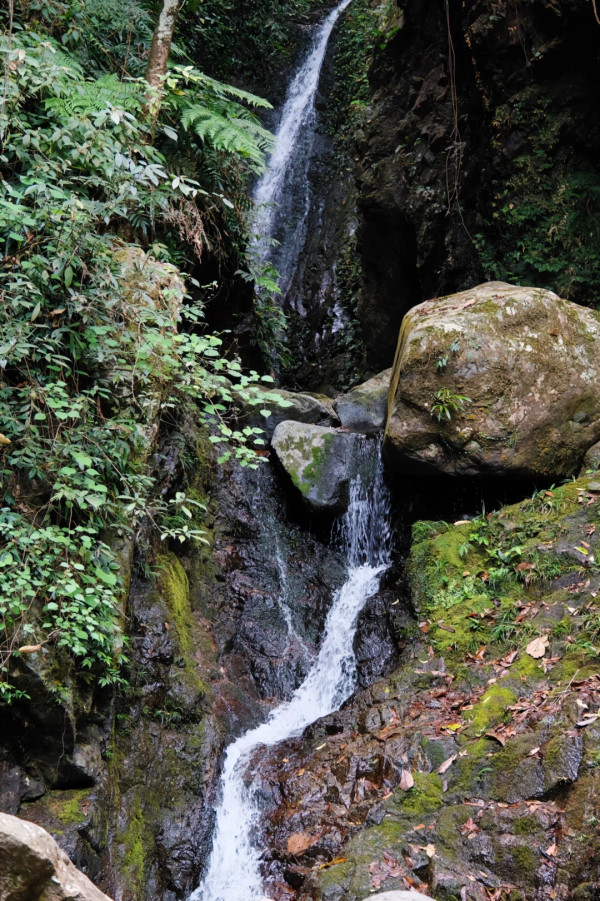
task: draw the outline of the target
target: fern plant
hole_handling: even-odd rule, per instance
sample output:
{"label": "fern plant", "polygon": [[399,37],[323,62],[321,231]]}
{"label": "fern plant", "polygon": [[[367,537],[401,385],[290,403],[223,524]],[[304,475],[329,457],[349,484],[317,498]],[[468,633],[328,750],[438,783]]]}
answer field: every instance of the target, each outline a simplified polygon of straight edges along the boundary
{"label": "fern plant", "polygon": [[166,81],[168,92],[166,101],[169,105],[176,125],[178,120],[182,127],[216,150],[241,158],[252,172],[264,171],[264,157],[273,147],[273,135],[263,126],[254,110],[258,108],[271,109],[270,103],[250,93],[214,80],[190,66],[174,66]]}

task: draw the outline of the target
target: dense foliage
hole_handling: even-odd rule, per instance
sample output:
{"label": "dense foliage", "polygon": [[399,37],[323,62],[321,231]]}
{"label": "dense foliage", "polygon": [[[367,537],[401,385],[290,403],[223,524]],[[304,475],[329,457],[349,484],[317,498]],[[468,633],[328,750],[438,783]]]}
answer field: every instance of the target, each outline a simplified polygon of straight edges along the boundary
{"label": "dense foliage", "polygon": [[567,110],[557,113],[550,97],[540,97],[536,87],[526,91],[520,104],[500,107],[496,111],[493,125],[497,135],[494,148],[501,159],[504,135],[509,134],[523,135],[522,146],[508,163],[502,180],[496,179],[492,186],[492,219],[486,223],[486,233],[477,237],[486,276],[525,285],[532,284],[553,290],[570,300],[594,305],[600,289],[600,181],[594,160],[586,157],[585,149],[574,157],[573,151],[564,140],[564,134],[575,124],[583,132],[586,126],[575,111]]}
{"label": "dense foliage", "polygon": [[255,465],[252,444],[261,441],[258,428],[235,429],[222,418],[234,396],[259,403],[253,384],[269,378],[244,373],[236,357],[223,353],[222,339],[202,329],[202,291],[197,283],[190,298],[174,265],[198,260],[209,249],[214,256],[238,253],[243,240],[244,174],[259,169],[271,138],[251,110],[266,102],[206,77],[191,66],[175,65],[167,78],[159,122],[146,121],[147,84],[139,76],[151,34],[150,16],[136,1],[82,0],[52,3],[31,1],[0,41],[5,76],[0,114],[0,598],[0,698],[16,696],[8,677],[11,657],[34,652],[47,642],[107,682],[116,679],[123,654],[119,625],[119,602],[123,588],[116,555],[108,543],[117,532],[133,534],[144,517],[171,539],[202,539],[201,531],[190,527],[190,506],[184,494],[157,499],[145,465],[161,415],[183,399],[195,404],[215,443],[228,442],[220,458],[236,453],[243,465]]}
{"label": "dense foliage", "polygon": [[269,86],[272,75],[286,67],[302,39],[302,25],[310,21],[311,16],[333,6],[333,2],[326,0],[249,0],[242,4],[237,0],[198,0],[193,4],[194,16],[189,8],[181,27],[191,28],[193,44],[200,58],[211,73],[222,79],[256,85],[262,90]]}

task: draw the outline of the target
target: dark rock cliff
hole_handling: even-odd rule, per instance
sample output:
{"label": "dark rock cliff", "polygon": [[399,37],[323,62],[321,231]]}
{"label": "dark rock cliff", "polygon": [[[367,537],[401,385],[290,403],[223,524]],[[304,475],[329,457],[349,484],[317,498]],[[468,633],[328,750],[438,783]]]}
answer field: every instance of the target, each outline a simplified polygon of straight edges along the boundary
{"label": "dark rock cliff", "polygon": [[[345,331],[352,329],[353,355],[365,371],[378,371],[391,364],[401,317],[415,302],[468,288],[490,277],[549,288],[569,299],[593,305],[597,296],[600,178],[598,164],[600,145],[598,74],[600,70],[599,29],[590,0],[567,0],[549,3],[536,0],[499,0],[494,4],[400,0],[383,14],[369,72],[370,96],[343,151],[330,161],[312,223],[316,233],[305,250],[296,288],[307,311],[302,336],[305,353],[327,357],[319,338],[327,334],[327,318],[336,302],[346,309]],[[340,356],[324,380],[314,362],[296,371],[296,384],[322,388],[352,374],[344,371]],[[336,80],[348,75],[330,62],[323,78],[324,104],[336,92]],[[347,277],[337,294],[331,286],[340,269]],[[330,58],[335,61],[337,44],[334,40]],[[340,24],[341,38],[349,23]]]}

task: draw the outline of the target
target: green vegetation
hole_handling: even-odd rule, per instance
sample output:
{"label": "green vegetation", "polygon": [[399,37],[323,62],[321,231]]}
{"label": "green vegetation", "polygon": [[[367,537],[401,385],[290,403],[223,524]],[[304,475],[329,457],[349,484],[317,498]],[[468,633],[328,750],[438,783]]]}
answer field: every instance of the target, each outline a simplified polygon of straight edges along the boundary
{"label": "green vegetation", "polygon": [[467,404],[471,403],[471,399],[465,396],[454,393],[447,388],[441,388],[435,393],[429,413],[439,421],[443,419],[450,420],[453,413],[459,411]]}
{"label": "green vegetation", "polygon": [[502,137],[512,133],[523,134],[523,145],[502,178],[493,185],[492,216],[484,233],[476,239],[487,277],[551,289],[569,300],[593,305],[600,289],[599,245],[600,233],[600,179],[592,161],[583,156],[573,160],[563,139],[565,130],[586,126],[584,122],[573,124],[578,114],[569,108],[556,110],[554,98],[540,95],[538,88],[532,86],[524,92],[518,103],[497,108],[493,124],[496,134],[494,148],[502,159]]}
{"label": "green vegetation", "polygon": [[318,14],[330,5],[324,0],[248,0],[242,6],[235,0],[195,0],[184,11],[180,24],[181,39],[189,42],[190,54],[204,61],[211,73],[222,79],[256,84],[264,91],[274,72],[281,72],[299,46],[303,36],[300,26],[311,22],[311,14]]}
{"label": "green vegetation", "polygon": [[175,264],[192,269],[203,256],[238,259],[245,242],[246,176],[260,169],[270,138],[253,111],[267,102],[205,76],[190,66],[175,65],[167,77],[158,121],[147,119],[147,84],[140,76],[152,31],[147,11],[133,0],[125,4],[75,1],[26,4],[0,42],[5,77],[0,113],[0,230],[2,293],[0,316],[0,698],[16,696],[8,677],[11,656],[56,651],[96,675],[100,685],[117,679],[124,656],[119,624],[119,602],[124,586],[112,542],[116,534],[133,536],[143,520],[169,540],[202,539],[202,529],[190,527],[192,501],[180,492],[169,498],[157,497],[146,464],[161,424],[188,407],[222,448],[221,462],[235,454],[242,465],[257,466],[254,446],[263,444],[260,428],[235,428],[224,419],[234,399],[264,405],[252,387],[271,378],[243,372],[241,362],[203,324],[205,292],[192,277],[189,296]]}

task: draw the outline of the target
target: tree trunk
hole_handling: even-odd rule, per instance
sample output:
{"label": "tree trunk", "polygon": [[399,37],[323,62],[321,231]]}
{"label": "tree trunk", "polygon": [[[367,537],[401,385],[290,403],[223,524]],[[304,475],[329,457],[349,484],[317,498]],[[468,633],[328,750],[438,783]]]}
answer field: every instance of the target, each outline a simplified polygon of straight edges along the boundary
{"label": "tree trunk", "polygon": [[150,50],[146,72],[146,79],[150,88],[147,107],[149,115],[155,120],[160,109],[164,78],[166,74],[168,61],[180,0],[163,0],[163,6],[154,33]]}

